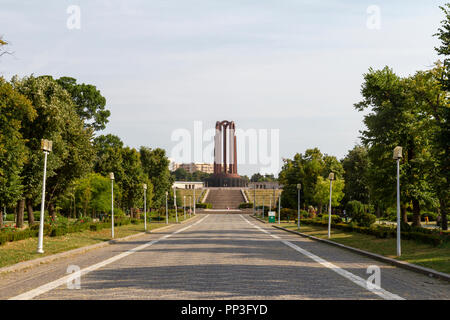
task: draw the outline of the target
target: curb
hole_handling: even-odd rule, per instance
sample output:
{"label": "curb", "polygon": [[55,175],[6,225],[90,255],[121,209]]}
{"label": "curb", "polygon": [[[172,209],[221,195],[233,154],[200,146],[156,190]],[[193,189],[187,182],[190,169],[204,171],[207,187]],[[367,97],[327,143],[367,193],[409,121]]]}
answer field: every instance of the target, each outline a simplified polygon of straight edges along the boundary
{"label": "curb", "polygon": [[147,234],[158,233],[153,231],[159,231],[181,224],[186,223],[195,219],[199,216],[195,216],[190,219],[185,220],[179,223],[174,223],[163,227],[157,228],[152,231],[142,232],[135,234],[130,235],[122,238],[114,239],[70,250],[43,257],[17,263],[13,265],[0,268],[0,275],[8,273],[15,272],[30,268],[38,265],[47,263],[63,258],[80,254],[93,250],[115,244],[124,241],[136,238]]}
{"label": "curb", "polygon": [[[448,281],[450,282],[450,274],[445,273],[436,271],[432,269],[420,266],[403,261],[398,260],[390,258],[363,250],[341,244],[330,240],[324,239],[319,238],[296,231],[287,229],[283,227],[272,225],[272,227],[291,233],[317,241],[338,247],[348,250],[361,255],[367,256],[376,260],[399,267],[405,269],[426,275],[433,278],[437,278]],[[261,220],[256,218],[254,219]]]}
{"label": "curb", "polygon": [[267,222],[259,218],[252,215],[249,216],[263,223],[267,224]]}

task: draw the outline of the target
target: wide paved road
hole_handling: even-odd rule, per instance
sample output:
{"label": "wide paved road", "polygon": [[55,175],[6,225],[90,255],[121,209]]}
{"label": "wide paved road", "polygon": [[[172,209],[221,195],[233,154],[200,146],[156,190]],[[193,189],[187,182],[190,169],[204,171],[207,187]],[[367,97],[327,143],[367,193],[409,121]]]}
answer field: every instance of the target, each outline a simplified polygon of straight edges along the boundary
{"label": "wide paved road", "polygon": [[[278,230],[244,215],[234,214],[199,215],[191,222],[139,237],[134,240],[113,245],[16,273],[0,276],[0,299],[12,298],[31,299],[270,299],[450,299],[450,285],[446,282],[430,278],[416,273],[391,266],[335,247],[320,243]],[[67,268],[70,264],[81,267],[80,289],[67,289]],[[366,280],[369,276],[366,269],[371,265],[378,265],[381,271],[381,288],[367,288]]]}

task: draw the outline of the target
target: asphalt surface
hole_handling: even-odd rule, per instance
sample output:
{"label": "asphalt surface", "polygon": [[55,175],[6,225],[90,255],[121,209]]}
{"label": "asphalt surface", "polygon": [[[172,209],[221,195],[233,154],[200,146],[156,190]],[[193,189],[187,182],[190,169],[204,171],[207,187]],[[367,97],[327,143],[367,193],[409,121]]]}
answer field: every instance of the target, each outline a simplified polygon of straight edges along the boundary
{"label": "asphalt surface", "polygon": [[[224,299],[446,299],[450,299],[450,283],[382,263],[351,252],[278,230],[255,220],[247,215],[232,214],[201,215],[191,222],[126,241],[91,251],[84,254],[58,260],[29,269],[0,276],[0,299]],[[369,277],[367,267],[377,265],[380,269],[381,288],[368,288],[366,281]],[[81,269],[80,288],[76,290],[76,282],[66,279],[77,274],[67,274],[68,266],[77,266]]]}

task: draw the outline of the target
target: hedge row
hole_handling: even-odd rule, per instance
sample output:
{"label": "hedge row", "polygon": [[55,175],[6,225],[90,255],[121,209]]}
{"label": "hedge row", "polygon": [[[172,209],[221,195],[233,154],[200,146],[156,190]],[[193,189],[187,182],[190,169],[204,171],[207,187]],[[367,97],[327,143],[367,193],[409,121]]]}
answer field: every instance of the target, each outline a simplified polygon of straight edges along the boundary
{"label": "hedge row", "polygon": [[[402,239],[409,240],[414,240],[423,243],[429,244],[435,246],[442,244],[449,241],[449,236],[446,234],[440,234],[435,231],[430,230],[423,228],[414,228],[409,232],[401,232]],[[378,238],[392,238],[396,237],[396,229],[389,227],[385,226],[381,226],[361,227],[353,224],[339,223],[332,223],[332,228],[338,229],[349,232],[356,232],[364,234],[372,235]],[[310,219],[302,219],[301,223],[320,226],[326,227],[328,226],[328,222],[320,220]]]}
{"label": "hedge row", "polygon": [[[44,224],[44,235],[54,237],[61,236],[70,233],[80,232],[85,230],[98,231],[107,228],[111,227],[111,222],[98,222],[96,223],[76,223],[68,225],[56,225]],[[22,240],[38,236],[39,230],[39,224],[35,224],[29,228],[24,230],[10,231],[0,231],[0,245],[10,242]],[[140,220],[134,219],[121,219],[114,222],[114,226],[119,226],[126,225],[131,223],[138,224]]]}
{"label": "hedge row", "polygon": [[211,209],[212,209],[212,204],[210,203],[197,203],[196,206],[196,208]]}
{"label": "hedge row", "polygon": [[241,203],[239,206],[240,209],[249,208],[253,208],[253,203],[249,202],[247,203],[243,202],[245,203]]}

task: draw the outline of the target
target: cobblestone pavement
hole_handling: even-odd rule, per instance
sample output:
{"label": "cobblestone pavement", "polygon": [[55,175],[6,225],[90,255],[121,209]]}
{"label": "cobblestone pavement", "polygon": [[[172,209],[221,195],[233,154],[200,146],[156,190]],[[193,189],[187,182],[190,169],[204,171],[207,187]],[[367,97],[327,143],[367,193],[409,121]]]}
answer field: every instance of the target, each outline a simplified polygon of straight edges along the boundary
{"label": "cobblestone pavement", "polygon": [[[25,293],[21,298],[47,299],[269,299],[379,299],[397,297],[407,299],[450,299],[450,285],[446,282],[385,264],[351,252],[281,231],[259,222],[246,215],[234,214],[209,214],[189,223],[137,238],[132,241],[119,243],[76,256],[0,277],[0,299],[10,298]],[[386,294],[376,294],[358,281],[368,279],[367,267],[377,265],[381,271],[381,286]],[[80,289],[69,289],[64,278],[68,265],[76,265],[89,271],[81,276]]]}

